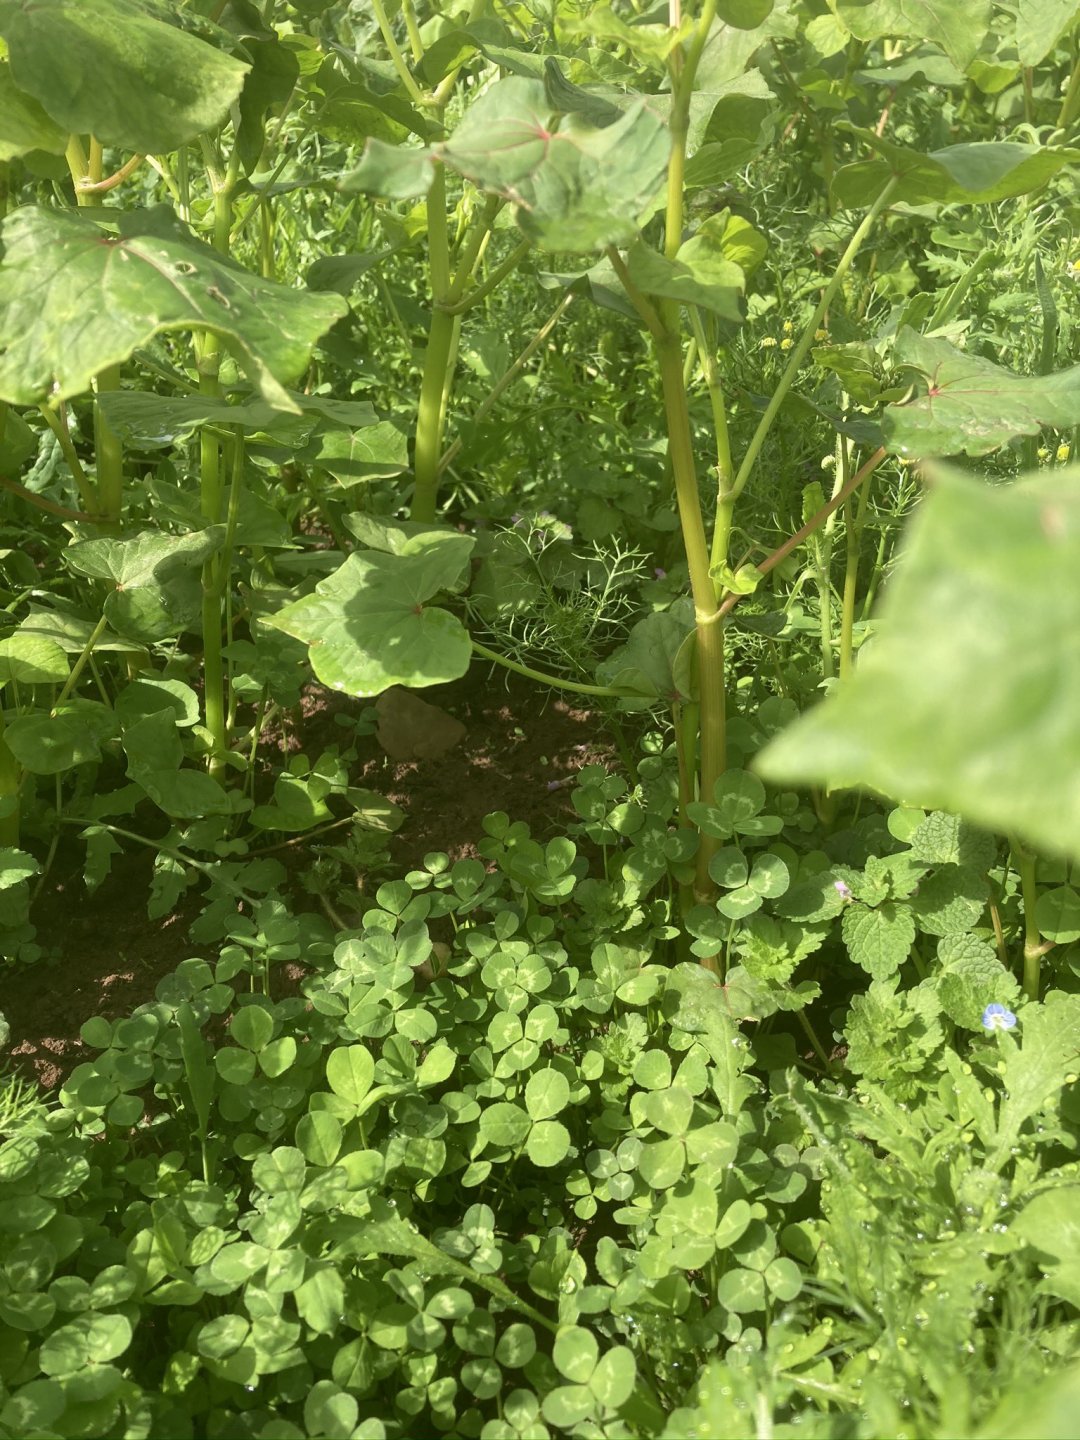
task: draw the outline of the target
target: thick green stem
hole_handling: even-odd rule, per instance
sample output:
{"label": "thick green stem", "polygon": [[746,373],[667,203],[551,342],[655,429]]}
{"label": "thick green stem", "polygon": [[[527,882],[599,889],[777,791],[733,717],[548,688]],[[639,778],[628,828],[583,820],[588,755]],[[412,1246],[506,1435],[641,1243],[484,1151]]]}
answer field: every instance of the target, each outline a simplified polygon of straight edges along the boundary
{"label": "thick green stem", "polygon": [[1068,87],[1057,118],[1057,130],[1066,131],[1074,121],[1080,108],[1080,55],[1074,63]]}
{"label": "thick green stem", "polygon": [[[681,346],[678,337],[678,306],[665,300],[659,309],[663,331],[653,339],[660,372],[674,485],[695,608],[700,712],[700,795],[710,802],[715,784],[726,768],[726,711],[723,625],[710,572],[710,556],[700,504],[686,391],[683,382]],[[707,867],[717,847],[715,839],[702,835],[699,849],[696,888],[699,899],[707,899],[715,889]]]}
{"label": "thick green stem", "polygon": [[1038,895],[1035,855],[1013,836],[1010,840],[1013,861],[1019,873],[1024,913],[1024,933],[1022,977],[1023,990],[1029,1001],[1039,1000],[1041,959],[1051,946],[1040,935],[1036,918]]}
{"label": "thick green stem", "polygon": [[[119,529],[123,503],[123,448],[121,439],[109,425],[99,399],[95,398],[94,406],[94,422],[98,499],[100,511],[109,528]],[[107,367],[97,375],[95,382],[96,395],[120,389],[120,365]]]}
{"label": "thick green stem", "polygon": [[849,500],[845,507],[846,529],[846,548],[839,651],[839,678],[842,685],[851,678],[853,667],[853,638],[859,557],[859,530],[854,513],[855,508]]}
{"label": "thick green stem", "polygon": [[4,724],[2,703],[0,706],[0,845],[7,847],[17,847],[20,839],[20,817],[19,800],[22,772],[4,738]]}
{"label": "thick green stem", "polygon": [[430,285],[433,307],[426,350],[418,405],[414,455],[414,492],[410,518],[424,524],[435,520],[438,486],[438,464],[441,451],[448,369],[455,342],[457,318],[442,307],[450,297],[451,283],[449,242],[446,211],[445,175],[442,165],[437,165],[427,201],[427,215]]}

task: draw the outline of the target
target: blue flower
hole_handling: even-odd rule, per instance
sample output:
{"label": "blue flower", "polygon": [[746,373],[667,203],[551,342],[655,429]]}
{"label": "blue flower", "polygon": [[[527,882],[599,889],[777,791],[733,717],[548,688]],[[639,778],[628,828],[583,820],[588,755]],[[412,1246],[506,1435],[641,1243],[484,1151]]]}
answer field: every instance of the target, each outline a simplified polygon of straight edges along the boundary
{"label": "blue flower", "polygon": [[982,1016],[982,1024],[986,1030],[1010,1030],[1017,1025],[1017,1016],[1001,1004],[991,1003],[985,1009]]}

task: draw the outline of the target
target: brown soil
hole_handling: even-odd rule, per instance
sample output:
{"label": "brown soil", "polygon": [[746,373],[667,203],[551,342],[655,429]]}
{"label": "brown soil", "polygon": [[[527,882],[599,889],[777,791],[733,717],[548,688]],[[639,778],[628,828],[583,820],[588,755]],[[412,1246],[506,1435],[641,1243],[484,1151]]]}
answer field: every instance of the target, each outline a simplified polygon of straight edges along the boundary
{"label": "brown soil", "polygon": [[[538,838],[546,838],[571,812],[567,789],[560,785],[588,762],[610,759],[611,745],[598,717],[515,677],[487,676],[475,666],[464,680],[422,692],[425,699],[446,709],[466,725],[464,741],[439,760],[394,761],[381,752],[373,736],[362,740],[352,783],[384,793],[405,812],[405,821],[390,843],[392,862],[400,874],[432,851],[444,851],[454,860],[475,853],[485,815],[497,809],[527,823]],[[149,847],[115,858],[110,876],[92,896],[86,896],[81,876],[83,857],[77,847],[59,852],[32,918],[50,959],[30,967],[8,970],[0,1007],[11,1026],[11,1055],[17,1068],[50,1090],[91,1053],[78,1037],[81,1025],[94,1014],[116,1019],[152,997],[158,981],[184,959],[201,951],[187,939],[188,926],[201,907],[197,895],[186,896],[176,912],[162,921],[145,918],[153,854]],[[269,777],[281,762],[282,753],[303,750],[313,760],[329,745],[344,745],[348,735],[333,719],[339,713],[358,715],[365,703],[313,686],[305,693],[300,723],[270,735],[262,759]],[[302,842],[278,852],[285,861],[303,863],[305,846]]]}

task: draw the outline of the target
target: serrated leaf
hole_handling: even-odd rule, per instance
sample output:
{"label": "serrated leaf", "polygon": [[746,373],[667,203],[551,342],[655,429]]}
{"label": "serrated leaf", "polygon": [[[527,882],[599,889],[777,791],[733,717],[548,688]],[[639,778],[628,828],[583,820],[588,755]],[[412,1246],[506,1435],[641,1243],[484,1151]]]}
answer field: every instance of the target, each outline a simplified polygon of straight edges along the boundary
{"label": "serrated leaf", "polygon": [[1,847],[0,852],[0,890],[5,890],[22,882],[39,872],[40,866],[29,854],[13,847]]}
{"label": "serrated leaf", "polygon": [[761,773],[782,784],[799,779],[869,787],[911,803],[960,814],[993,831],[1019,833],[1040,847],[1080,857],[1080,733],[1074,721],[1080,701],[1080,500],[1073,473],[1054,472],[998,489],[942,469],[922,508],[882,609],[880,636],[862,657],[852,684],[776,738],[757,758]]}
{"label": "serrated leaf", "polygon": [[220,336],[270,404],[285,411],[298,409],[282,386],[301,372],[316,341],[347,309],[340,297],[299,291],[252,274],[191,237],[166,207],[122,216],[118,235],[72,212],[24,207],[13,212],[3,224],[4,254],[0,274],[0,333],[5,339],[0,361],[0,397],[18,405],[60,400],[82,393],[101,369],[121,363],[158,333],[180,330],[207,330]]}
{"label": "serrated leaf", "polygon": [[844,912],[842,923],[842,936],[851,959],[876,979],[885,979],[894,974],[907,959],[915,939],[916,928],[914,919],[907,908],[887,900],[875,909],[853,903]]}
{"label": "serrated leaf", "polygon": [[1012,1008],[1019,996],[1019,986],[1014,976],[1003,967],[993,947],[970,934],[954,934],[940,940],[937,951],[939,969],[936,976],[938,993],[944,1013],[957,1024],[972,1030],[982,1030],[982,1016],[988,1004],[997,1003]]}

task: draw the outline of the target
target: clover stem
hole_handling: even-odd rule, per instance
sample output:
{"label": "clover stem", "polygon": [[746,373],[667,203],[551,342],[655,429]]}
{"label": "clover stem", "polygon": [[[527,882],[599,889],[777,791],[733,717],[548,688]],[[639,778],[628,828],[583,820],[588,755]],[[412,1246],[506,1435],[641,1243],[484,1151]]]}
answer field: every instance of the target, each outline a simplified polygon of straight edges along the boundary
{"label": "clover stem", "polygon": [[832,1067],[831,1062],[821,1043],[813,1026],[803,1009],[799,1009],[795,1013],[815,1052],[822,1063],[827,1074],[831,1073]]}

